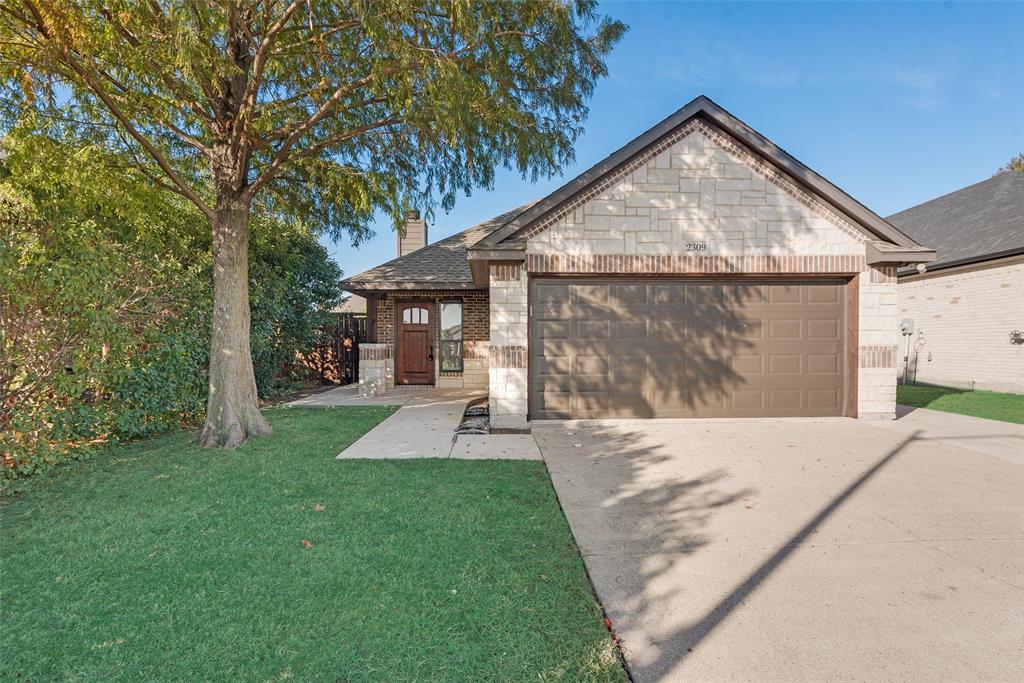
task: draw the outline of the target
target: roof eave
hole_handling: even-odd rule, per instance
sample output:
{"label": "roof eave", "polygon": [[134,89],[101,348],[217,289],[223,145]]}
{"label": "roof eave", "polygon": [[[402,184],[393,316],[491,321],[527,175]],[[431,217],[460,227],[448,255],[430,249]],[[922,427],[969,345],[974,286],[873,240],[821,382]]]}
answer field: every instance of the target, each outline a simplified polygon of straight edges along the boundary
{"label": "roof eave", "polygon": [[[939,272],[947,269],[999,260],[1009,258],[1016,256],[1024,255],[1024,247],[1018,247],[988,254],[972,256],[954,260],[942,262],[928,267],[926,273],[932,273]],[[918,271],[905,271],[903,272],[897,272],[897,276],[918,275]]]}
{"label": "roof eave", "polygon": [[869,242],[866,245],[866,260],[869,265],[898,264],[910,264],[929,263],[937,259],[935,250],[918,246],[913,248],[895,248],[887,243]]}
{"label": "roof eave", "polygon": [[343,281],[338,286],[344,291],[362,295],[369,294],[423,290],[471,290],[481,288],[472,281],[416,281],[388,282],[384,283]]}
{"label": "roof eave", "polygon": [[467,258],[475,286],[485,288],[489,286],[489,266],[491,262],[519,263],[525,260],[525,248],[493,248],[473,246],[467,249]]}

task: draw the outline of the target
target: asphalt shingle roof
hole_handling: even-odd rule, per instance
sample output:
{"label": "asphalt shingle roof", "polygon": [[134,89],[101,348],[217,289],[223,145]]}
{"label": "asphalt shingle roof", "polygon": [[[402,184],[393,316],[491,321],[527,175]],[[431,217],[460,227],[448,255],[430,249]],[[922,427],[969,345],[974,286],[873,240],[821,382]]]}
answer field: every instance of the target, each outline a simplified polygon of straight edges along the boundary
{"label": "asphalt shingle roof", "polygon": [[531,202],[410,253],[342,281],[341,289],[349,291],[374,290],[431,289],[466,289],[475,288],[467,257],[466,249],[515,218],[533,204]]}
{"label": "asphalt shingle roof", "polygon": [[1004,171],[991,178],[889,216],[886,220],[919,243],[936,250],[938,258],[927,267],[932,270],[945,264],[985,260],[990,257],[1024,250],[1024,172]]}

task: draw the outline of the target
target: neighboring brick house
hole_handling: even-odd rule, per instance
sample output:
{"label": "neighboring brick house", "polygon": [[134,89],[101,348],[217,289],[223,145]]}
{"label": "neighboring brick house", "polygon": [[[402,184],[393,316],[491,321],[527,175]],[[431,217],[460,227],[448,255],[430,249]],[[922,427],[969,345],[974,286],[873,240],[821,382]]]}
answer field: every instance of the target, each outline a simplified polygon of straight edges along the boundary
{"label": "neighboring brick house", "polygon": [[1006,170],[991,178],[892,215],[887,220],[913,238],[936,248],[937,258],[922,274],[911,268],[898,271],[899,319],[913,322],[913,332],[902,339],[897,369],[901,381],[905,370],[910,382],[964,388],[1024,393],[1024,172]]}
{"label": "neighboring brick house", "polygon": [[[378,344],[362,344],[361,390],[376,394],[400,382],[488,388],[492,427],[523,430],[531,419],[619,417],[762,417],[842,415],[891,419],[895,411],[895,368],[897,353],[896,268],[931,260],[934,255],[705,97],[699,97],[551,195],[344,281],[343,288],[367,297]],[[462,312],[462,341],[454,341],[455,311]],[[452,311],[447,323],[438,312],[447,300]],[[415,219],[405,237],[420,229]],[[462,367],[453,357],[461,345]]]}

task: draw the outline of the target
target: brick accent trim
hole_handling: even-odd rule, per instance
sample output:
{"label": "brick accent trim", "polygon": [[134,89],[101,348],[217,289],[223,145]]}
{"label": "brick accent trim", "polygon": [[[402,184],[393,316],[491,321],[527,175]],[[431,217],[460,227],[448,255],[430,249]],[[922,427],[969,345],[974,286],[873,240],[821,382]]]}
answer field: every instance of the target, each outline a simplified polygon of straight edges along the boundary
{"label": "brick accent trim", "polygon": [[787,176],[768,165],[735,139],[699,120],[695,119],[680,127],[587,187],[553,210],[525,231],[525,237],[529,239],[544,231],[610,187],[623,180],[624,176],[636,170],[693,132],[699,132],[727,151],[737,156],[744,163],[805,206],[827,220],[845,233],[862,242],[871,239],[851,223],[818,199],[797,187]]}
{"label": "brick accent trim", "polygon": [[527,347],[523,346],[492,346],[490,350],[490,367],[499,368],[527,368]]}
{"label": "brick accent trim", "polygon": [[486,341],[465,341],[463,355],[464,359],[489,359],[490,355],[490,344]]}
{"label": "brick accent trim", "polygon": [[781,256],[759,255],[730,256],[656,255],[574,255],[528,254],[526,264],[529,273],[616,273],[639,274],[759,274],[858,273],[866,269],[865,257],[861,255],[805,256]]}
{"label": "brick accent trim", "polygon": [[869,270],[870,275],[869,282],[873,284],[889,284],[894,283],[898,280],[896,274],[897,270],[897,266],[872,266]]}
{"label": "brick accent trim", "polygon": [[360,361],[387,360],[391,358],[391,346],[387,344],[375,343],[364,343],[359,345],[359,357]]}
{"label": "brick accent trim", "polygon": [[893,345],[868,345],[859,347],[859,356],[860,360],[859,364],[861,368],[895,368],[895,364],[897,353],[897,346]]}
{"label": "brick accent trim", "polygon": [[522,265],[518,264],[500,264],[491,266],[491,281],[518,281],[520,277]]}

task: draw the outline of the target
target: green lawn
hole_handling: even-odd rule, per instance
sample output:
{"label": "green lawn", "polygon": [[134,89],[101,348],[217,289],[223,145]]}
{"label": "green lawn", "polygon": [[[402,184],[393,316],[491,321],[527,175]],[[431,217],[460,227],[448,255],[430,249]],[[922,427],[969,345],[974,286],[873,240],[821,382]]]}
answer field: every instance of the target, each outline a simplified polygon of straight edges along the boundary
{"label": "green lawn", "polygon": [[275,433],[232,452],[209,452],[196,447],[193,434],[181,433],[115,449],[93,461],[32,484],[26,492],[0,505],[0,619],[4,636],[0,651],[0,680],[186,680],[467,681],[626,680],[584,575],[583,565],[542,463],[515,461],[336,461],[333,456],[387,415],[390,407],[268,409]]}
{"label": "green lawn", "polygon": [[1009,394],[985,391],[973,391],[942,387],[903,385],[897,385],[897,400],[899,404],[1010,422],[1024,424],[1024,395]]}

